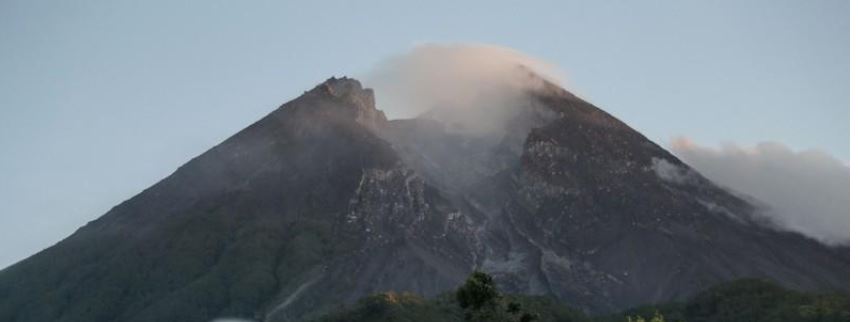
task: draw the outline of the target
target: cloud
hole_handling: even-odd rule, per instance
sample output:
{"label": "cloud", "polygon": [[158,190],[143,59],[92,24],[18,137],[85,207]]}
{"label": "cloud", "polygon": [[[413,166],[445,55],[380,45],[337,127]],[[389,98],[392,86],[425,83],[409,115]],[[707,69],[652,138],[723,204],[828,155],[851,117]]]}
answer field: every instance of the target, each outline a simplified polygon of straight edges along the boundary
{"label": "cloud", "polygon": [[563,84],[564,80],[557,68],[547,63],[508,48],[479,44],[455,44],[449,45],[428,44],[418,46],[406,53],[389,58],[378,64],[365,79],[365,83],[376,91],[377,106],[392,118],[410,118],[433,111],[432,116],[451,116],[468,128],[492,128],[502,122],[513,105],[520,105],[526,91],[538,89],[545,83],[533,76],[531,72],[557,84]]}
{"label": "cloud", "polygon": [[760,212],[785,229],[795,231],[829,244],[838,245],[848,244],[849,236],[849,167],[824,152],[814,150],[794,151],[782,144],[774,142],[761,143],[749,148],[742,147],[732,144],[725,144],[718,148],[701,147],[687,139],[681,138],[671,142],[671,149],[682,159],[712,181],[743,194],[751,196],[770,207]]}
{"label": "cloud", "polygon": [[681,168],[666,160],[659,158],[653,158],[651,167],[652,169],[660,179],[670,182],[679,184],[683,184],[689,181],[690,176],[685,169]]}

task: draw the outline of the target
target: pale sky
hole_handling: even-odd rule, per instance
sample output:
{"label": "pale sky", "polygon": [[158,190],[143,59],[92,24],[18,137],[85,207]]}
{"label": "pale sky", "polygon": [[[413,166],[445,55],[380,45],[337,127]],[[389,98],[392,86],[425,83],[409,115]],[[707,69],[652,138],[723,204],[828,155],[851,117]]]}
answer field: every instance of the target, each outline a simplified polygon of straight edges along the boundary
{"label": "pale sky", "polygon": [[180,165],[332,75],[362,76],[381,60],[422,43],[484,43],[509,47],[556,65],[567,77],[570,89],[623,120],[665,147],[672,138],[682,136],[711,147],[725,141],[747,146],[771,140],[796,150],[819,149],[846,163],[849,157],[849,64],[848,1],[740,1],[420,1],[261,1],[5,1],[0,2],[0,267],[4,267],[49,246],[174,171]]}

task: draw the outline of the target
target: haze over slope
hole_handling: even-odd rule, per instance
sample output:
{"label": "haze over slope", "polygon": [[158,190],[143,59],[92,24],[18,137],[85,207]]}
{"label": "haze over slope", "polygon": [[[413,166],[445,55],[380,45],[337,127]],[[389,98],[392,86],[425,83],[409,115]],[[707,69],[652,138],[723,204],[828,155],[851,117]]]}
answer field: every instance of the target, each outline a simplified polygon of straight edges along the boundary
{"label": "haze over slope", "polygon": [[740,193],[749,195],[761,203],[761,215],[770,218],[781,228],[798,232],[832,245],[849,245],[849,167],[823,151],[794,151],[782,144],[775,142],[764,142],[748,149],[732,144],[725,144],[719,148],[711,148],[698,145],[688,139],[677,139],[672,142],[671,147],[680,157],[716,182]]}
{"label": "haze over slope", "polygon": [[[567,83],[567,77],[553,64],[508,48],[483,44],[425,44],[414,47],[407,53],[389,58],[381,62],[368,75],[367,84],[376,90],[378,105],[392,119],[414,117],[436,109],[453,109],[453,113],[433,113],[454,120],[457,125],[479,132],[503,127],[515,113],[514,107],[524,105],[530,91],[545,90],[544,79],[561,86]],[[848,243],[848,169],[825,153],[817,151],[794,154],[784,145],[776,142],[765,143],[747,151],[729,145],[720,152],[690,144],[691,140],[678,140],[671,143],[671,149],[719,184],[763,202],[759,215],[770,219],[781,228],[801,233],[830,244],[842,245]]]}

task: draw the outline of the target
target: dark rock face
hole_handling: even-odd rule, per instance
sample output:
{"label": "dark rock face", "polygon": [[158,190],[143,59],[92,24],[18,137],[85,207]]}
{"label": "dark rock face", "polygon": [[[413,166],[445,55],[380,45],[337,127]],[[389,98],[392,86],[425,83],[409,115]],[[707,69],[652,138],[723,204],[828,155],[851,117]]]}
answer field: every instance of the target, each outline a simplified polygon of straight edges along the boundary
{"label": "dark rock face", "polygon": [[58,244],[0,272],[0,321],[208,321],[216,317],[233,316],[272,321],[287,321],[312,316],[371,293],[392,290],[434,295],[454,288],[475,268],[490,272],[507,292],[551,295],[572,306],[601,313],[637,305],[684,298],[715,283],[743,277],[763,277],[797,289],[848,289],[848,252],[827,247],[796,234],[775,231],[753,216],[754,206],[709,182],[682,162],[615,118],[552,84],[529,94],[502,132],[477,135],[452,131],[431,117],[390,121],[374,105],[373,93],[350,78],[328,80],[186,164],[170,176],[82,228]]}

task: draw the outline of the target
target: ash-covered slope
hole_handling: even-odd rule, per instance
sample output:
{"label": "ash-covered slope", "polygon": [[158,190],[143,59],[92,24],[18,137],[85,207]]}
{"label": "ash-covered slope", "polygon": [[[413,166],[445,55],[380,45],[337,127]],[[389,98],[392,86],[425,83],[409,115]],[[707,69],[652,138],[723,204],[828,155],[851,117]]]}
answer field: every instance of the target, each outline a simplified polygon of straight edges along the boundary
{"label": "ash-covered slope", "polygon": [[[546,82],[540,89],[528,92],[519,114],[509,119],[502,132],[477,137],[457,133],[432,120],[405,120],[388,135],[406,162],[438,186],[475,222],[481,247],[479,269],[492,273],[508,292],[554,295],[566,303],[596,312],[614,311],[636,305],[682,299],[716,283],[744,277],[766,278],[796,289],[848,289],[848,253],[843,249],[832,249],[797,234],[778,231],[756,216],[754,206],[708,181],[678,159],[620,121],[562,89]],[[455,152],[435,146],[440,142],[452,146]]]}
{"label": "ash-covered slope", "polygon": [[743,277],[765,277],[801,289],[848,289],[848,255],[795,234],[778,232],[752,218],[753,206],[708,182],[683,163],[610,115],[550,84],[529,92],[499,130],[474,134],[449,125],[441,112],[410,120],[389,121],[375,108],[373,94],[353,79],[330,79],[179,168],[175,173],[82,228],[58,244],[0,272],[0,321],[204,321],[227,316],[282,322],[313,315],[374,292],[391,290],[433,295],[454,288],[473,268],[489,271],[508,292],[552,295],[568,305],[595,311],[610,311],[635,305],[684,297],[716,282]]}
{"label": "ash-covered slope", "polygon": [[0,272],[0,321],[208,321],[216,317],[233,316],[285,320],[376,292],[391,289],[437,293],[455,286],[473,265],[470,236],[459,233],[464,221],[423,181],[400,163],[390,145],[373,134],[371,128],[387,120],[374,106],[372,92],[351,79],[331,79],[179,168],[174,174],[108,212],[56,245]]}

